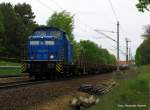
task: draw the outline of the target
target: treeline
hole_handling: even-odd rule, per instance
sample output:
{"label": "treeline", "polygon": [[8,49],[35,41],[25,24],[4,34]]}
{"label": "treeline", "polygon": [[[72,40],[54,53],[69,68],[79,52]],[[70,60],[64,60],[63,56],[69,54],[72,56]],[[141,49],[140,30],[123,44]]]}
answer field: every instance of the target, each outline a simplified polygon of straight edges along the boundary
{"label": "treeline", "polygon": [[34,20],[35,16],[33,12],[32,11],[31,6],[25,3],[23,4],[18,4],[14,6],[9,3],[3,3],[1,4],[0,5],[0,56],[14,57],[18,57],[20,56],[20,52],[21,48],[26,41],[29,35],[31,35],[32,32],[34,28],[35,28],[38,26]]}
{"label": "treeline", "polygon": [[98,45],[91,41],[87,40],[82,40],[84,41],[80,41],[78,45],[79,45],[79,49],[80,49],[79,53],[79,57],[78,57],[81,61],[82,59],[84,63],[85,62],[88,64],[101,64],[99,63],[104,64],[115,64],[116,62],[115,56],[109,53],[107,50],[100,47]]}
{"label": "treeline", "polygon": [[[150,25],[146,25],[148,26],[145,26],[145,31],[143,35],[142,36],[144,39],[143,43],[138,47],[136,51],[135,60],[137,65],[141,65],[150,64]],[[150,0],[138,0],[138,4],[137,2],[136,6],[140,12],[150,11]]]}
{"label": "treeline", "polygon": [[[34,20],[35,16],[32,10],[30,5],[25,3],[21,4],[16,4],[18,5],[13,6],[9,3],[3,3],[1,4],[0,5],[0,55],[2,56],[19,57],[21,52],[21,48],[23,44],[27,41],[27,39],[31,34],[33,30],[39,26]],[[74,50],[74,61],[81,60],[81,59],[87,62],[88,63],[94,63],[111,64],[115,64],[116,62],[116,58],[105,49],[102,48],[98,46],[98,45],[91,41],[87,40],[80,41],[79,43],[75,41],[73,33],[74,25],[74,16],[69,13],[65,11],[63,11],[58,13],[56,12],[51,16],[49,18],[46,25],[47,26],[57,27],[63,30],[67,33],[69,40],[72,42]]]}
{"label": "treeline", "polygon": [[139,46],[136,52],[135,60],[137,65],[141,65],[150,64],[150,25],[149,25],[145,27],[145,31],[143,35],[142,35],[144,39],[143,43]]}

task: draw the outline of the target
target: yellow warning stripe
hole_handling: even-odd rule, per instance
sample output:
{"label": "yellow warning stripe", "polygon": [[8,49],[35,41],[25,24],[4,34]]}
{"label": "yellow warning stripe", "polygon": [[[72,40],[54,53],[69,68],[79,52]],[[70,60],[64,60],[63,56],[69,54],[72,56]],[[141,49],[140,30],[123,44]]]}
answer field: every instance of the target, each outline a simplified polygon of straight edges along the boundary
{"label": "yellow warning stripe", "polygon": [[61,67],[57,65],[56,66],[57,69],[61,70]]}
{"label": "yellow warning stripe", "polygon": [[56,66],[56,71],[60,72],[60,74],[62,70],[62,66],[61,63],[57,63]]}
{"label": "yellow warning stripe", "polygon": [[24,72],[26,69],[26,64],[24,62],[21,66],[21,72]]}
{"label": "yellow warning stripe", "polygon": [[56,68],[57,72],[61,72],[62,71]]}
{"label": "yellow warning stripe", "polygon": [[61,68],[60,67],[56,67],[56,69],[59,73],[61,70]]}

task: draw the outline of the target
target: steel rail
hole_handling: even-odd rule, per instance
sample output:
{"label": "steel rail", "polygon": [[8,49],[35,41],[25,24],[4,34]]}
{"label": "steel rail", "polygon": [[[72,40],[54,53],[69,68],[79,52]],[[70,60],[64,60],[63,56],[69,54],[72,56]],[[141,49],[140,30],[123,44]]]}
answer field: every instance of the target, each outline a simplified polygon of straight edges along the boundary
{"label": "steel rail", "polygon": [[6,78],[17,77],[21,77],[30,76],[27,74],[22,74],[18,75],[10,74],[6,75],[2,74],[1,73],[0,78]]}
{"label": "steel rail", "polygon": [[0,90],[13,89],[20,87],[32,86],[33,85],[47,83],[51,81],[47,80],[38,81],[32,80],[28,80],[26,81],[22,81],[7,83],[1,83],[0,86]]}

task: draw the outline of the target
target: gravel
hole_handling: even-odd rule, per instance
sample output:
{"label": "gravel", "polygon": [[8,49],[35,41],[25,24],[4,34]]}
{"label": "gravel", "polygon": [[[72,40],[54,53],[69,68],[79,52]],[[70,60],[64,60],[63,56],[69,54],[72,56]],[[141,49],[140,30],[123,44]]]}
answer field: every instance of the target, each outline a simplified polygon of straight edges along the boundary
{"label": "gravel", "polygon": [[56,81],[48,83],[36,85],[25,87],[18,88],[14,89],[6,90],[0,90],[0,109],[3,110],[31,110],[32,107],[32,110],[40,110],[36,108],[38,107],[37,106],[59,98],[60,97],[70,94],[74,94],[77,93],[77,90],[81,84],[85,83],[94,84],[108,79],[112,79],[113,78],[113,74],[103,74],[99,75],[91,76],[86,77],[63,81]]}

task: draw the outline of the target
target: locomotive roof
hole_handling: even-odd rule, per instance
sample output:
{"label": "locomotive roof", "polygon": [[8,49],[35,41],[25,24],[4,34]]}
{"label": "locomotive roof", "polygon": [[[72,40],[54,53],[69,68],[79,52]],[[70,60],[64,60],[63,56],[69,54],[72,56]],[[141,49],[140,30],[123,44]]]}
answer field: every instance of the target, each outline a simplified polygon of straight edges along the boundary
{"label": "locomotive roof", "polygon": [[63,30],[56,27],[49,27],[45,26],[43,27],[39,27],[34,30],[34,31],[43,30],[49,30],[50,29],[57,30],[61,31],[65,33],[65,31],[63,31]]}

